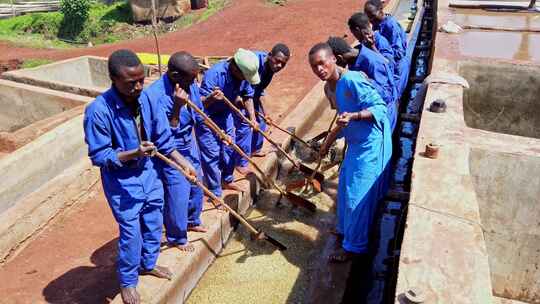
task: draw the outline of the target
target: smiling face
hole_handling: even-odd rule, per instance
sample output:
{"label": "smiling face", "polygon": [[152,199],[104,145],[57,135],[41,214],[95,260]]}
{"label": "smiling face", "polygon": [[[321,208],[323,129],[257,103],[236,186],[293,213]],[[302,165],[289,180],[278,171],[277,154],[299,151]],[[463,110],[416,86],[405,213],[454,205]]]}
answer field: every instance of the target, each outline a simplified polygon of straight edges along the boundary
{"label": "smiling face", "polygon": [[312,70],[316,76],[320,78],[321,80],[326,81],[330,79],[336,72],[337,67],[336,62],[336,57],[332,54],[331,50],[325,49],[320,49],[314,53],[309,56],[309,60]]}
{"label": "smiling face", "polygon": [[285,56],[282,52],[278,52],[276,55],[269,54],[268,59],[268,63],[270,68],[273,73],[276,73],[282,70],[286,65],[289,59],[289,57]]}
{"label": "smiling face", "polygon": [[133,67],[129,67],[125,66],[120,68],[117,75],[111,75],[111,79],[115,88],[116,88],[121,95],[125,97],[127,102],[132,102],[138,99],[143,89],[145,77],[144,69],[143,65]]}

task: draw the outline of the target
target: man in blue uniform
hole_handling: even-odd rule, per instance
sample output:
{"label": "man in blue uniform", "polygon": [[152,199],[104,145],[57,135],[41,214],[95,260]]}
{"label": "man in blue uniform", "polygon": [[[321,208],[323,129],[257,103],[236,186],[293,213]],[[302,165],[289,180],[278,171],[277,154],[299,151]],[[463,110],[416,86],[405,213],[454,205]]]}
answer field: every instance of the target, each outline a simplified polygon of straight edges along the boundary
{"label": "man in blue uniform", "polygon": [[147,274],[162,278],[170,279],[172,275],[167,268],[155,265],[159,254],[163,219],[162,215],[163,201],[163,187],[153,163],[149,158],[157,150],[195,174],[188,162],[174,149],[166,115],[159,106],[139,99],[143,86],[145,76],[143,67],[137,56],[129,50],[118,50],[109,57],[108,64],[112,87],[89,104],[85,111],[84,124],[85,138],[92,163],[100,168],[104,192],[113,214],[119,226],[118,259],[117,268],[120,282],[122,299],[126,303],[140,303],[140,297],[136,290],[139,274]]}
{"label": "man in blue uniform", "polygon": [[385,14],[383,10],[383,3],[379,0],[369,0],[365,3],[364,10],[365,14],[367,15],[373,27],[373,30],[378,31],[388,40],[394,52],[394,59],[396,74],[399,75],[399,81],[396,85],[398,92],[398,96],[401,96],[407,84],[410,67],[410,59],[407,55],[407,35],[397,20],[393,16]]}
{"label": "man in blue uniform", "polygon": [[389,61],[392,67],[394,67],[394,52],[391,46],[386,38],[381,35],[379,31],[373,31],[370,23],[368,18],[366,14],[359,12],[361,13],[356,13],[351,16],[348,21],[348,25],[351,32],[358,41],[364,46],[380,54]]}
{"label": "man in blue uniform", "polygon": [[[224,101],[224,96],[234,103],[238,97],[247,96],[253,96],[253,90],[251,86],[260,83],[260,78],[258,74],[258,59],[255,54],[247,50],[239,49],[232,59],[215,64],[205,72],[200,88],[201,98],[205,111],[214,122],[234,140],[235,136],[235,129],[232,111]],[[201,156],[201,163],[208,188],[217,196],[222,196],[222,188],[231,189],[237,191],[243,190],[233,182],[233,174],[238,157],[232,148],[221,142],[218,136],[204,126],[202,127],[207,131],[202,134],[198,132]],[[251,119],[255,122],[253,104],[248,97],[245,108],[249,110]],[[249,148],[252,141],[249,141]],[[249,149],[246,145],[244,149]]]}
{"label": "man in blue uniform", "polygon": [[361,73],[353,71],[339,70],[336,64],[336,60],[329,45],[325,43],[321,43],[314,46],[309,53],[309,61],[313,71],[320,79],[329,83],[331,87],[335,88],[338,114],[337,127],[333,129],[322,146],[320,152],[321,157],[326,155],[331,144],[340,136],[344,137],[348,147],[339,175],[338,194],[338,215],[337,232],[343,235],[343,241],[340,248],[328,258],[333,262],[344,262],[355,256],[366,254],[369,247],[368,242],[378,201],[384,196],[387,184],[386,179],[392,149],[391,132],[386,112],[386,105],[371,82],[366,79]]}
{"label": "man in blue uniform", "polygon": [[[263,115],[266,116],[266,112],[264,107],[266,94],[265,91],[271,82],[274,75],[282,70],[286,65],[290,57],[290,50],[284,43],[279,43],[274,46],[270,52],[252,51],[257,55],[259,62],[259,68],[260,84],[253,86],[254,92],[253,102],[254,104],[254,111]],[[252,156],[259,157],[264,157],[267,153],[263,152],[262,149],[264,141],[264,137],[258,132],[254,132],[252,135],[251,148]],[[267,126],[264,119],[256,115],[256,120],[259,125],[259,128],[263,131],[267,131]],[[246,160],[242,158],[239,166],[246,166],[248,165]]]}
{"label": "man in blue uniform", "polygon": [[343,38],[337,37],[330,37],[327,43],[329,44],[337,61],[337,64],[343,67],[348,66],[350,70],[363,72],[373,81],[378,92],[387,105],[388,109],[388,116],[390,120],[392,131],[396,123],[397,113],[397,92],[394,83],[394,75],[392,69],[387,61],[381,55],[360,44],[357,49],[350,46]]}
{"label": "man in blue uniform", "polygon": [[[148,99],[149,103],[161,105],[168,118],[173,140],[174,148],[193,165],[197,172],[198,178],[202,179],[202,171],[200,167],[199,151],[193,135],[194,126],[199,128],[203,122],[201,117],[189,108],[185,106],[186,100],[190,100],[202,109],[198,86],[195,81],[199,71],[198,62],[187,52],[177,52],[169,58],[167,73],[142,92],[141,99]],[[202,189],[189,183],[182,174],[162,161],[158,160],[157,164],[160,169],[165,192],[164,221],[169,246],[174,246],[183,251],[193,251],[193,246],[188,243],[187,231],[191,230],[199,232],[207,232],[201,224],[200,217],[203,205],[203,194]]]}

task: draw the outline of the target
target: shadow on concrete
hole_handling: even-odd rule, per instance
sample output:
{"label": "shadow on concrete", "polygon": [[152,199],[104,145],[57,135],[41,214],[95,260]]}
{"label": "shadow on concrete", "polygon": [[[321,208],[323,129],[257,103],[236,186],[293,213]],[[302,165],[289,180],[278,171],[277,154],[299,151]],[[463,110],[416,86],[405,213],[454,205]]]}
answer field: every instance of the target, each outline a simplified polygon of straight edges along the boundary
{"label": "shadow on concrete", "polygon": [[91,254],[90,261],[96,266],[80,266],[72,269],[62,275],[49,283],[43,290],[44,297],[48,303],[58,304],[69,303],[109,303],[119,292],[119,286],[116,271],[117,237],[99,248]]}

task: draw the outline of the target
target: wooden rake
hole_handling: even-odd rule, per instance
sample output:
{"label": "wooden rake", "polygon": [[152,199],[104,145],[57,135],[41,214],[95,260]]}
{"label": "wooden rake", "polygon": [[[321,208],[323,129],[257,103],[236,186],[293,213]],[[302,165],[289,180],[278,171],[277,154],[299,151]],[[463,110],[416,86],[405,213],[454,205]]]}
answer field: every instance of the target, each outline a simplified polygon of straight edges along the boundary
{"label": "wooden rake", "polygon": [[232,140],[224,131],[220,129],[218,125],[203,111],[195,105],[192,101],[188,100],[185,104],[196,112],[203,118],[204,122],[212,131],[218,135],[223,142],[232,148],[243,157],[247,159],[252,166],[256,169],[266,186],[274,188],[279,192],[281,197],[286,197],[292,204],[306,209],[312,212],[315,212],[317,208],[315,204],[300,196],[283,189],[276,184],[272,179],[270,179],[251,157],[250,157],[236,144]]}
{"label": "wooden rake", "polygon": [[240,116],[242,120],[249,124],[252,129],[256,132],[258,132],[271,144],[291,162],[295,168],[302,172],[306,177],[313,176],[313,178],[318,184],[321,189],[325,178],[323,174],[314,170],[307,166],[297,161],[270,137],[267,133],[263,131],[257,126],[249,119],[243,115],[241,111],[226,97],[224,95],[224,101],[236,114]]}
{"label": "wooden rake", "polygon": [[217,208],[217,203],[218,203],[225,208],[248,229],[253,236],[255,240],[264,240],[270,243],[278,249],[278,250],[283,251],[288,248],[280,242],[268,235],[262,231],[258,230],[252,225],[241,215],[225,203],[222,199],[217,197],[210,191],[195,177],[191,175],[182,167],[175,162],[171,160],[164,155],[156,151],[156,156],[167,164],[181,172],[188,180],[190,182],[200,187],[209,198],[213,205]]}

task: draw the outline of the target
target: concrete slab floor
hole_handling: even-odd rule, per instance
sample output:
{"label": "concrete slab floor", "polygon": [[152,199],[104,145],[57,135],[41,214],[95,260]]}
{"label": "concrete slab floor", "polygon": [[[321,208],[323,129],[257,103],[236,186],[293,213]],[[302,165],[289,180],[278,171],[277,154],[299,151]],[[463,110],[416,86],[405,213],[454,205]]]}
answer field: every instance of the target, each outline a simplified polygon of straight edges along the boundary
{"label": "concrete slab floor", "polygon": [[[445,73],[460,75],[467,79],[471,88],[466,90],[459,85],[448,83],[429,84],[418,136],[413,172],[411,197],[402,247],[396,293],[396,304],[407,288],[420,287],[432,303],[540,303],[538,290],[537,239],[538,214],[540,171],[540,142],[536,137],[540,128],[535,113],[537,97],[534,81],[539,60],[533,50],[537,33],[530,32],[536,25],[535,17],[501,12],[495,14],[469,10],[449,9],[447,0],[438,0],[437,19],[439,26],[449,21],[464,25],[498,27],[493,29],[468,29],[458,34],[437,33],[433,59],[432,74]],[[425,158],[420,154],[426,145],[433,142],[442,146],[437,160]],[[427,110],[431,102],[438,99],[444,99],[448,107],[446,113],[436,114]],[[525,77],[521,82],[515,77],[501,80],[518,71],[514,76]],[[522,120],[530,113],[531,119]],[[512,102],[503,106],[504,101]]]}

